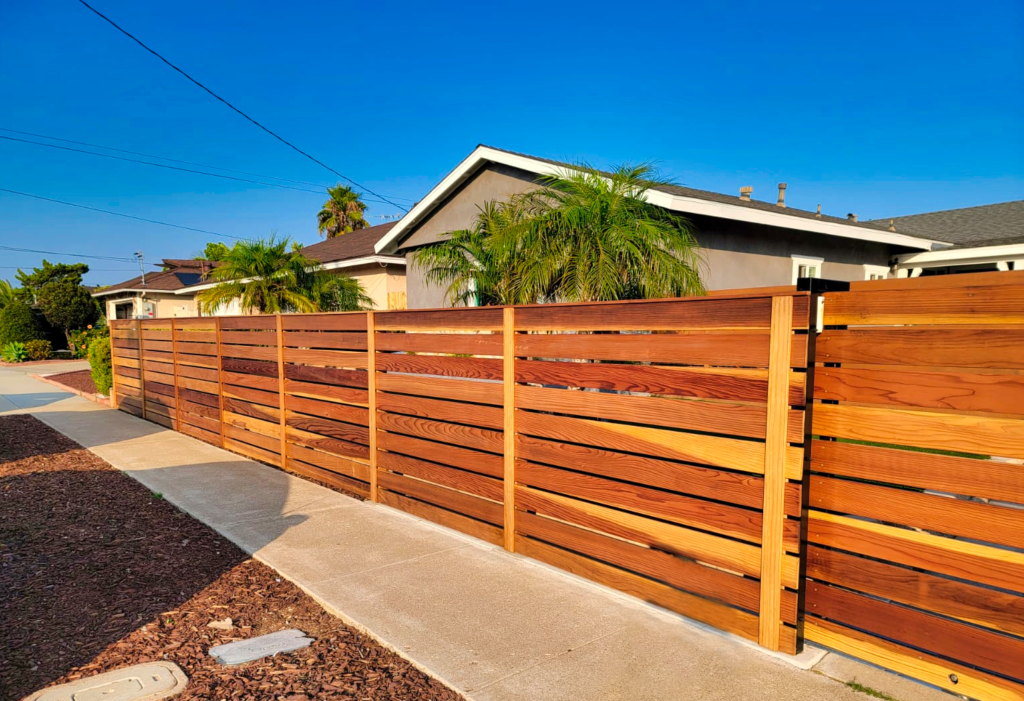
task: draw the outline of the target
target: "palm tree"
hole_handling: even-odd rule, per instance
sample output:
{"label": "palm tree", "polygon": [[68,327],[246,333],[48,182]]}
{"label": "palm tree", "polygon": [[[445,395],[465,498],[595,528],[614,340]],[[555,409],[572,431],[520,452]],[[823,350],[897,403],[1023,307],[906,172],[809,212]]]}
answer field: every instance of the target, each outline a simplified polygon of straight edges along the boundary
{"label": "palm tree", "polygon": [[513,197],[508,203],[486,203],[473,230],[453,232],[447,240],[419,249],[415,262],[427,268],[427,282],[447,285],[450,302],[466,304],[477,292],[479,304],[515,304],[552,301],[594,301],[698,295],[706,292],[699,274],[703,259],[686,219],[646,202],[646,190],[667,183],[650,164],[624,165],[607,174],[582,163],[539,180],[542,188]]}
{"label": "palm tree", "polygon": [[9,281],[5,280],[0,280],[0,310],[16,299],[15,291]]}
{"label": "palm tree", "polygon": [[221,265],[210,272],[210,279],[219,284],[196,295],[201,312],[213,315],[217,309],[239,299],[242,309],[259,313],[345,311],[364,308],[369,300],[363,293],[358,282],[350,278],[337,277],[322,269],[320,263],[304,256],[299,246],[289,246],[289,238],[279,239],[273,236],[268,240],[240,241],[229,250]]}
{"label": "palm tree", "polygon": [[363,215],[369,207],[361,200],[361,194],[339,183],[338,185],[327,189],[329,198],[324,204],[318,215],[318,230],[321,235],[331,238],[370,226]]}

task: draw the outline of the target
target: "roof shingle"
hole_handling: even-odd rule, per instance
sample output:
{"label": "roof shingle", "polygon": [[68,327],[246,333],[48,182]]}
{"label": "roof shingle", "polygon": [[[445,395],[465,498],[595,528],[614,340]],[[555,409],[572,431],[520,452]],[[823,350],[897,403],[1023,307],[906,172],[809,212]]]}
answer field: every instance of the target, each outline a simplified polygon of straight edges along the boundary
{"label": "roof shingle", "polygon": [[961,248],[1024,243],[1024,199],[1002,203],[925,213],[921,214],[872,220],[867,223],[878,228],[888,228],[891,218],[897,231],[911,235],[948,241],[954,244],[953,248]]}

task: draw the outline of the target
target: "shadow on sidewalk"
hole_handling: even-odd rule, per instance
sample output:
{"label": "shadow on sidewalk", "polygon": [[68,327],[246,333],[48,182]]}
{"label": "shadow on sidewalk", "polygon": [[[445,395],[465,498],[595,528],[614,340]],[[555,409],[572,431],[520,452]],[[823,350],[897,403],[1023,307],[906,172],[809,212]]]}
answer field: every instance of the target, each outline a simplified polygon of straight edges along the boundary
{"label": "shadow on sidewalk", "polygon": [[[142,626],[175,625],[175,610],[250,557],[218,533],[174,507],[166,500],[32,416],[21,414],[0,417],[0,678],[0,701],[13,701],[56,680],[74,668],[89,664],[100,652]],[[148,482],[191,480],[210,492],[210,505],[227,513],[247,506],[246,499],[217,501],[218,478],[247,464],[223,462],[154,469]],[[301,514],[284,515],[288,494],[288,480],[262,480],[259,493],[247,496],[258,501],[262,513],[282,513],[261,532],[268,543],[307,518]],[[156,425],[132,421],[126,439],[165,431]]]}

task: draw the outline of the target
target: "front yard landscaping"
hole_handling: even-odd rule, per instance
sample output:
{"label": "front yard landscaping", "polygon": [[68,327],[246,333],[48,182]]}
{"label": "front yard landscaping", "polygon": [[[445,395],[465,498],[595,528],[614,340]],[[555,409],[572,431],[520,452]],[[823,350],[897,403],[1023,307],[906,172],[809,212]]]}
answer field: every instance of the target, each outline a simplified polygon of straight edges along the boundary
{"label": "front yard landscaping", "polygon": [[90,370],[79,370],[70,372],[48,375],[47,379],[91,395],[97,393],[97,389]]}
{"label": "front yard landscaping", "polygon": [[[387,649],[333,617],[297,587],[214,532],[69,439],[29,415],[0,416],[0,610],[0,701],[15,701],[40,688],[147,661],[169,660],[179,665],[189,677],[188,688],[176,699],[283,699],[289,701],[321,699],[387,699],[455,701],[461,697]],[[288,628],[298,628],[317,640],[309,648],[235,667],[219,666],[206,652],[212,646]]]}

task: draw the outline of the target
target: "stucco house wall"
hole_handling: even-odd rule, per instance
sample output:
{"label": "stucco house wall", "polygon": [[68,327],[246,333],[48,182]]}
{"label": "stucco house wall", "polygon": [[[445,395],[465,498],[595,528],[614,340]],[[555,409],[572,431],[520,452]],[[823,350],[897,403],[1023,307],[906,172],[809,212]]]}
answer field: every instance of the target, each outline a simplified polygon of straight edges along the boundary
{"label": "stucco house wall", "polygon": [[370,264],[342,269],[338,271],[356,279],[363,288],[364,292],[374,301],[373,310],[383,311],[389,309],[388,294],[394,292],[406,292],[406,271],[399,265],[391,265],[383,266],[377,263]]}

